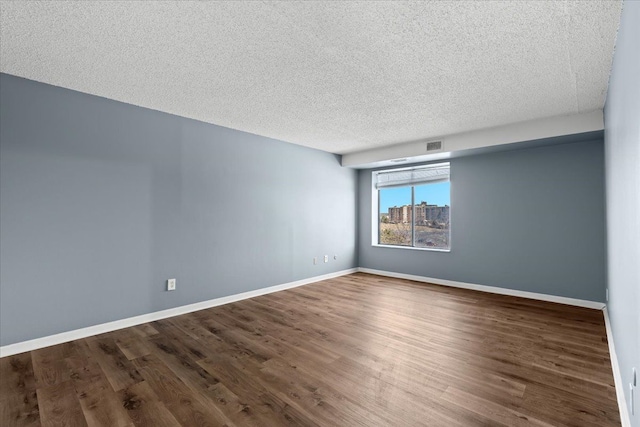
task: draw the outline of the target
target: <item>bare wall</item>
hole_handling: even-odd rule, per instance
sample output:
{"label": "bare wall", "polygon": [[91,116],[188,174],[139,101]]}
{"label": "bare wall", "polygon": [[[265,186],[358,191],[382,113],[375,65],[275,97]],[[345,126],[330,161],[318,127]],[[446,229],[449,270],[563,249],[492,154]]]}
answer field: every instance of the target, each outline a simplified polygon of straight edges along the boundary
{"label": "bare wall", "polygon": [[[341,167],[338,157],[331,154],[2,74],[0,84],[0,344],[4,345],[151,312],[357,267],[355,225],[357,173]],[[165,292],[165,279],[177,277],[177,291]],[[313,265],[312,258],[330,254],[330,262]]]}
{"label": "bare wall", "polygon": [[[605,125],[605,135],[607,230],[607,255],[609,299],[607,306],[628,409],[631,408],[629,384],[632,380],[632,368],[640,369],[640,81],[640,52],[638,48],[640,40],[640,2],[625,1],[623,8],[604,113]],[[635,415],[630,416],[632,426],[640,427],[640,382],[635,388]]]}
{"label": "bare wall", "polygon": [[359,171],[359,263],[361,267],[429,277],[601,302],[605,300],[604,205],[603,143],[601,139],[498,152],[451,159],[451,253],[393,248],[374,247],[371,243],[371,171]]}

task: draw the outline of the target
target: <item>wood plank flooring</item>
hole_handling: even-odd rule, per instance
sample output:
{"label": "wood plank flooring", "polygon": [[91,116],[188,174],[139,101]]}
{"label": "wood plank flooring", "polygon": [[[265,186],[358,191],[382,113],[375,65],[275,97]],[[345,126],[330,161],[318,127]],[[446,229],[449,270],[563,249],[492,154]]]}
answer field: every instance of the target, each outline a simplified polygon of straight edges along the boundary
{"label": "wood plank flooring", "polygon": [[431,285],[359,273],[1,359],[0,360],[0,426],[281,426],[487,426],[620,426],[602,311]]}

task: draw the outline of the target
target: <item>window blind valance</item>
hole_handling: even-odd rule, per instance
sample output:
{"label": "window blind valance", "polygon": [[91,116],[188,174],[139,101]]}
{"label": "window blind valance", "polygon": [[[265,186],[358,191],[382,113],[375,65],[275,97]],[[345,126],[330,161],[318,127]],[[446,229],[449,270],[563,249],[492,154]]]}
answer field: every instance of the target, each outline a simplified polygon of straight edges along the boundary
{"label": "window blind valance", "polygon": [[377,172],[375,176],[375,189],[383,188],[425,184],[449,181],[450,175],[450,163],[443,163],[441,164],[423,166],[406,169],[400,169]]}

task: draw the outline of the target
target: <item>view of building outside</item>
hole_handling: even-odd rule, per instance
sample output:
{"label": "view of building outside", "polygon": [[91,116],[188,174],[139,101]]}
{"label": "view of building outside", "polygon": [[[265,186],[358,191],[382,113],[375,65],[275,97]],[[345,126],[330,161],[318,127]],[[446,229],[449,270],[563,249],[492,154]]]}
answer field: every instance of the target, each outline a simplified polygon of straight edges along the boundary
{"label": "view of building outside", "polygon": [[411,246],[415,247],[439,249],[450,249],[450,182],[428,184],[414,187],[413,206],[411,194],[412,187],[385,188],[379,190],[380,209],[379,216],[379,243],[389,245]]}

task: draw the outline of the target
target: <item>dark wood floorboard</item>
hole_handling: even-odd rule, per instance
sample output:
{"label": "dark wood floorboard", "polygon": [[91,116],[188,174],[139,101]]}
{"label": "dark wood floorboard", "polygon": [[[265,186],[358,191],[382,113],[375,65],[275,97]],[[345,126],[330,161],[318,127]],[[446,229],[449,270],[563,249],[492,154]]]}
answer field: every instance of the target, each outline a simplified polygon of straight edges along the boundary
{"label": "dark wood floorboard", "polygon": [[603,316],[601,311],[357,273],[297,288],[0,359],[0,426],[13,426],[359,426],[601,426],[620,426]]}

